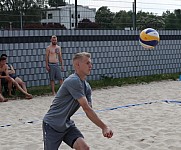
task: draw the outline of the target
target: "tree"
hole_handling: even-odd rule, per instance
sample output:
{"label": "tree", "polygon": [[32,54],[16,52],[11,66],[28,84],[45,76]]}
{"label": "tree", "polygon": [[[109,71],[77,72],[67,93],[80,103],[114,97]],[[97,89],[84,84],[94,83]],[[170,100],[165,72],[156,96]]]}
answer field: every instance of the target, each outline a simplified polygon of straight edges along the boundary
{"label": "tree", "polygon": [[176,18],[175,22],[176,26],[176,29],[181,29],[181,10],[179,9],[175,9],[174,12]]}
{"label": "tree", "polygon": [[9,28],[11,24],[13,28],[20,28],[24,23],[33,22],[40,22],[41,18],[41,10],[34,0],[2,0],[0,3],[0,16],[1,20],[0,22],[0,26],[4,28]]}
{"label": "tree", "polygon": [[100,28],[100,25],[98,23],[92,22],[88,19],[84,19],[78,23],[78,28],[81,29],[93,29]]}
{"label": "tree", "polygon": [[165,12],[164,12],[162,16],[163,16],[165,24],[165,29],[176,29],[177,25],[176,24],[176,18],[175,14],[170,12],[171,11],[167,11]]}
{"label": "tree", "polygon": [[142,30],[146,28],[162,29],[166,28],[165,27],[165,23],[162,17],[161,16],[157,16],[152,13],[147,12],[147,13],[140,11],[137,13],[137,29]]}
{"label": "tree", "polygon": [[38,7],[40,6],[34,5],[28,9],[24,11],[24,15],[23,20],[24,24],[33,23],[39,23],[41,20],[41,9]]}
{"label": "tree", "polygon": [[48,4],[52,7],[54,7],[65,6],[66,4],[65,0],[48,0]]}
{"label": "tree", "polygon": [[96,15],[95,17],[96,23],[100,24],[102,28],[113,28],[112,22],[115,14],[110,11],[110,8],[109,10],[106,6],[102,6],[104,7],[99,8],[97,12],[96,11]]}
{"label": "tree", "polygon": [[123,29],[127,27],[131,28],[133,26],[132,23],[132,11],[127,12],[124,10],[119,11],[118,13],[116,13],[114,18],[112,22],[114,27],[114,28],[119,29]]}

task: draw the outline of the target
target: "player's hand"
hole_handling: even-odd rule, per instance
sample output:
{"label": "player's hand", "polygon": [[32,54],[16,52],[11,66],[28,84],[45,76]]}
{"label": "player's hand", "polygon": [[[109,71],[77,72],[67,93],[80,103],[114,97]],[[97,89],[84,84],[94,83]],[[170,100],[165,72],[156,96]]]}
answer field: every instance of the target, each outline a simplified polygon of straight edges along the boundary
{"label": "player's hand", "polygon": [[64,71],[64,66],[61,66],[61,70]]}
{"label": "player's hand", "polygon": [[49,66],[46,66],[46,69],[49,73],[50,69]]}
{"label": "player's hand", "polygon": [[106,127],[107,128],[102,129],[103,136],[109,138],[111,138],[113,136],[113,132],[110,128]]}

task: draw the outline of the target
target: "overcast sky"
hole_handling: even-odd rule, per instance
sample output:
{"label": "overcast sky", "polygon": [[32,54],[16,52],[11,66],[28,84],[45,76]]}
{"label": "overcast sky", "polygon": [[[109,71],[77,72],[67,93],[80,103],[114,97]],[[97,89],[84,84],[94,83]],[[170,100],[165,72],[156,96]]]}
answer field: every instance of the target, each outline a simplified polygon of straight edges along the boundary
{"label": "overcast sky", "polygon": [[[137,4],[136,3],[137,9],[137,11],[141,10],[144,12],[153,12],[153,13],[158,15],[162,15],[162,12],[166,12],[168,10],[172,12],[175,10],[173,9],[181,9],[181,0],[136,0]],[[112,12],[118,12],[121,10],[125,10],[127,11],[132,10],[132,5],[134,1],[135,0],[77,0],[79,6],[80,5],[88,6],[91,8],[95,8],[97,9],[103,6],[107,6]],[[67,0],[65,1],[71,4],[74,4],[75,2],[75,0]]]}

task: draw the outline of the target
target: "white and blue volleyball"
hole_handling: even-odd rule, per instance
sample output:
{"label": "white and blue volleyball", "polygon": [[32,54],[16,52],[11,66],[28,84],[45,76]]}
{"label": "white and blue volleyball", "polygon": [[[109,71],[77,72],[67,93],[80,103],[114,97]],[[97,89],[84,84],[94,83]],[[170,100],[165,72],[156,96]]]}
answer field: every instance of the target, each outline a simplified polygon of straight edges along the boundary
{"label": "white and blue volleyball", "polygon": [[139,41],[142,46],[147,49],[151,49],[155,47],[158,43],[160,39],[159,34],[155,29],[151,28],[147,28],[145,29],[141,32],[139,37]]}

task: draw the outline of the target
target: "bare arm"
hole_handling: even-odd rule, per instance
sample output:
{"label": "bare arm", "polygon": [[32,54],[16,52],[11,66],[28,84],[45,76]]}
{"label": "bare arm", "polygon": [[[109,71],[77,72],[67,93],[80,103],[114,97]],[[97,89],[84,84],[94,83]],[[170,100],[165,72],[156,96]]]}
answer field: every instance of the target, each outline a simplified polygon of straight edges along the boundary
{"label": "bare arm", "polygon": [[12,70],[8,70],[8,74],[15,74],[15,71],[12,65],[10,65],[10,69]]}
{"label": "bare arm", "polygon": [[46,70],[49,71],[49,65],[48,67],[49,57],[49,48],[46,48],[46,54],[45,58],[46,66]]}
{"label": "bare arm", "polygon": [[5,72],[6,76],[9,76],[8,67],[7,63],[5,66]]}
{"label": "bare arm", "polygon": [[9,77],[10,76],[4,76],[0,75],[0,79],[5,79]]}
{"label": "bare arm", "polygon": [[5,78],[7,80],[11,80],[11,77],[9,76],[8,69],[8,65],[5,65],[3,68],[4,73],[5,71],[5,76],[0,75],[0,78]]}
{"label": "bare arm", "polygon": [[78,101],[81,106],[89,119],[95,124],[102,129],[102,134],[103,132],[104,137],[110,138],[114,135],[113,134],[112,130],[108,128],[108,126],[101,121],[101,120],[94,111],[89,105],[87,101],[86,97],[80,97],[82,98],[78,99]]}
{"label": "bare arm", "polygon": [[64,71],[64,66],[63,59],[62,55],[61,48],[59,48],[59,55],[58,53],[60,63],[61,63],[62,68]]}

